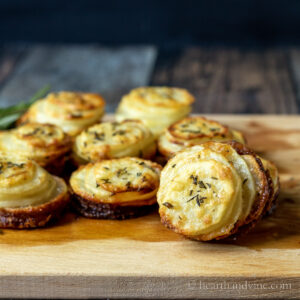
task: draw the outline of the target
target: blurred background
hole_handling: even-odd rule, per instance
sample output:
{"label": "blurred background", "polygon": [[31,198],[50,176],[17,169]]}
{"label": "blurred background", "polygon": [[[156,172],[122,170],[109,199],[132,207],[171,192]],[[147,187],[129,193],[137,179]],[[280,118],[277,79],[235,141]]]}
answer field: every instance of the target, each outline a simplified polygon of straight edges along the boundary
{"label": "blurred background", "polygon": [[37,90],[46,84],[50,84],[53,90],[75,90],[101,92],[108,101],[108,111],[113,112],[122,94],[139,85],[168,85],[184,87],[194,93],[197,99],[195,111],[207,113],[298,113],[300,101],[300,54],[299,50],[300,38],[300,1],[266,0],[217,0],[203,1],[187,0],[183,1],[155,0],[151,1],[121,0],[108,1],[76,0],[70,1],[0,0],[0,105],[6,106],[28,98]]}

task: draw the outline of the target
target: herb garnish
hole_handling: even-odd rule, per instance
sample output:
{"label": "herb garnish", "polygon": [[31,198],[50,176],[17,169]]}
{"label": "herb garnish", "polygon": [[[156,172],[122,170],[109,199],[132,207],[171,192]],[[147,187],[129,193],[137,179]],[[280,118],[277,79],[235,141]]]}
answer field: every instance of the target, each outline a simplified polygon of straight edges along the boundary
{"label": "herb garnish", "polygon": [[198,181],[198,176],[191,175],[190,178],[191,179],[193,180],[193,184],[196,185],[197,185]]}
{"label": "herb garnish", "polygon": [[127,167],[125,167],[121,169],[118,169],[117,174],[116,172],[117,177],[119,177],[123,175],[128,174]]}
{"label": "herb garnish", "polygon": [[196,200],[197,205],[200,207],[203,202],[204,204],[204,199],[208,198],[206,197],[197,197]]}
{"label": "herb garnish", "polygon": [[21,168],[26,164],[22,163],[20,164],[14,163],[13,163],[9,161],[8,163],[7,161],[7,168],[17,167]]}
{"label": "herb garnish", "polygon": [[50,89],[50,85],[46,85],[36,93],[34,95],[28,102],[20,102],[19,104],[4,108],[0,108],[0,130],[2,130],[10,128],[14,123],[30,106],[32,104],[37,100],[42,98],[48,93]]}
{"label": "herb garnish", "polygon": [[196,200],[196,202],[199,207],[200,207],[201,204],[204,203],[204,199],[207,199],[207,197],[202,197],[198,194],[194,196],[185,202],[187,202],[187,203],[194,200],[195,198]]}
{"label": "herb garnish", "polygon": [[101,180],[106,184],[110,184],[111,183],[110,179],[106,178],[102,178],[99,180]]}
{"label": "herb garnish", "polygon": [[197,134],[198,133],[202,133],[200,132],[202,131],[198,130],[185,129],[181,130],[182,132],[193,133]]}
{"label": "herb garnish", "polygon": [[125,130],[119,130],[115,131],[112,135],[113,136],[119,135],[123,135],[127,133],[126,132]]}
{"label": "herb garnish", "polygon": [[168,208],[171,209],[175,207],[170,203],[168,202],[164,202],[163,205]]}
{"label": "herb garnish", "polygon": [[202,188],[206,189],[206,187],[203,181],[199,181],[199,185],[201,189]]}
{"label": "herb garnish", "polygon": [[104,141],[105,137],[105,133],[100,133],[100,134],[97,132],[91,132],[94,134],[94,138],[95,140]]}

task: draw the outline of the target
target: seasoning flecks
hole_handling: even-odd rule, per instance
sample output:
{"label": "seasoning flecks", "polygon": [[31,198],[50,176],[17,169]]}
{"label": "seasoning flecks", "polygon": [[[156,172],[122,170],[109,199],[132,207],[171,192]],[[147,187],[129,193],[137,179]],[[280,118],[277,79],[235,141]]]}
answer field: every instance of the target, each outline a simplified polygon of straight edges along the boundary
{"label": "seasoning flecks", "polygon": [[170,203],[168,202],[164,202],[163,205],[168,208],[171,209],[175,207]]}
{"label": "seasoning flecks", "polygon": [[100,179],[104,182],[102,183],[109,184],[111,183],[110,179],[106,178],[102,178]]}
{"label": "seasoning flecks", "polygon": [[203,181],[199,181],[199,183],[198,183],[201,189],[202,188],[206,189],[206,187]]}

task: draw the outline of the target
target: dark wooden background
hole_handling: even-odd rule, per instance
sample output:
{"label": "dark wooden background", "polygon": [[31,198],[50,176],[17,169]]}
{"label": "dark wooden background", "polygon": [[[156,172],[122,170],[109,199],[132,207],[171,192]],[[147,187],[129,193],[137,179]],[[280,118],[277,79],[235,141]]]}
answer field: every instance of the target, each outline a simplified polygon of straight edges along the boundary
{"label": "dark wooden background", "polygon": [[300,49],[296,47],[276,47],[260,49],[248,49],[236,47],[204,47],[196,46],[179,49],[162,49],[152,46],[132,46],[106,47],[94,45],[22,45],[11,44],[0,47],[0,103],[2,107],[30,98],[35,92],[46,84],[50,84],[53,90],[75,90],[99,92],[107,99],[107,112],[114,111],[122,95],[135,87],[145,85],[167,85],[188,88],[197,98],[193,111],[200,113],[273,113],[295,114],[299,112],[300,106]]}
{"label": "dark wooden background", "polygon": [[53,90],[75,90],[99,92],[107,99],[107,112],[114,111],[122,95],[135,87],[143,85],[167,85],[188,88],[197,98],[193,111],[200,113],[299,113],[300,106],[300,0],[294,0],[163,0],[140,1],[136,0],[113,0],[109,1],[93,0],[25,0],[0,0],[0,106],[6,106],[30,98],[35,92],[46,84],[50,84]]}

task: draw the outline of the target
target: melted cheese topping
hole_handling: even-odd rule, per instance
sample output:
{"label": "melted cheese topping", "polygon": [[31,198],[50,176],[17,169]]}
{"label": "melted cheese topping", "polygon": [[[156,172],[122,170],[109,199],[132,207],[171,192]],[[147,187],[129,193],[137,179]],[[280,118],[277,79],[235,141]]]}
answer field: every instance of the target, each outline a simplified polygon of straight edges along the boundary
{"label": "melted cheese topping", "polygon": [[9,157],[13,160],[16,159],[33,159],[42,166],[44,166],[50,162],[70,151],[71,147],[71,140],[69,136],[61,130],[62,129],[54,125],[33,123],[29,123],[15,129],[0,132],[0,150],[1,154],[0,156]]}
{"label": "melted cheese topping", "polygon": [[122,122],[108,122],[95,125],[82,132],[79,136],[77,136],[73,147],[75,160],[79,162],[95,162],[103,159],[114,158],[129,156],[133,156],[146,158],[150,158],[156,153],[156,145],[154,137],[150,130],[141,122],[137,120],[126,120]]}
{"label": "melted cheese topping", "polygon": [[189,92],[184,89],[164,87],[142,87],[133,90],[127,95],[123,97],[117,111],[116,118],[119,121],[126,119],[137,119],[141,120],[151,129],[154,134],[159,134],[167,127],[173,123],[183,118],[189,114],[191,110],[191,105],[194,101],[194,97]]}
{"label": "melted cheese topping", "polygon": [[152,204],[156,202],[156,193],[159,185],[159,181],[161,166],[153,162],[137,158],[132,158],[128,157],[119,159],[107,160],[92,164],[92,163],[85,165],[73,173],[70,180],[71,187],[74,193],[85,199],[101,203],[116,203],[122,205],[139,205]]}
{"label": "melted cheese topping", "polygon": [[159,211],[164,223],[178,232],[191,237],[204,240],[208,240],[229,233],[239,219],[243,211],[243,197],[242,180],[234,166],[226,157],[205,145],[188,148],[180,152],[168,162],[161,175],[161,184],[157,195],[157,199],[159,206]]}
{"label": "melted cheese topping", "polygon": [[209,120],[203,117],[187,117],[175,123],[165,130],[163,134],[159,137],[158,144],[159,151],[166,157],[169,158],[173,156],[177,152],[184,148],[193,146],[201,144],[211,140],[216,141],[224,141],[235,140],[242,143],[245,143],[244,139],[241,133],[237,131],[230,130],[225,126],[215,121]]}
{"label": "melted cheese topping", "polygon": [[104,113],[105,102],[101,96],[97,94],[72,92],[61,92],[57,93],[50,93],[47,97],[36,102],[30,107],[24,118],[25,121],[41,123],[48,123],[60,126],[63,130],[71,135],[76,135],[89,126],[99,121]]}
{"label": "melted cheese topping", "polygon": [[18,208],[41,205],[54,199],[62,193],[67,193],[67,188],[65,184],[62,185],[62,181],[57,179],[34,162],[22,160],[18,161],[14,160],[13,162],[2,157],[0,161],[0,208]]}

